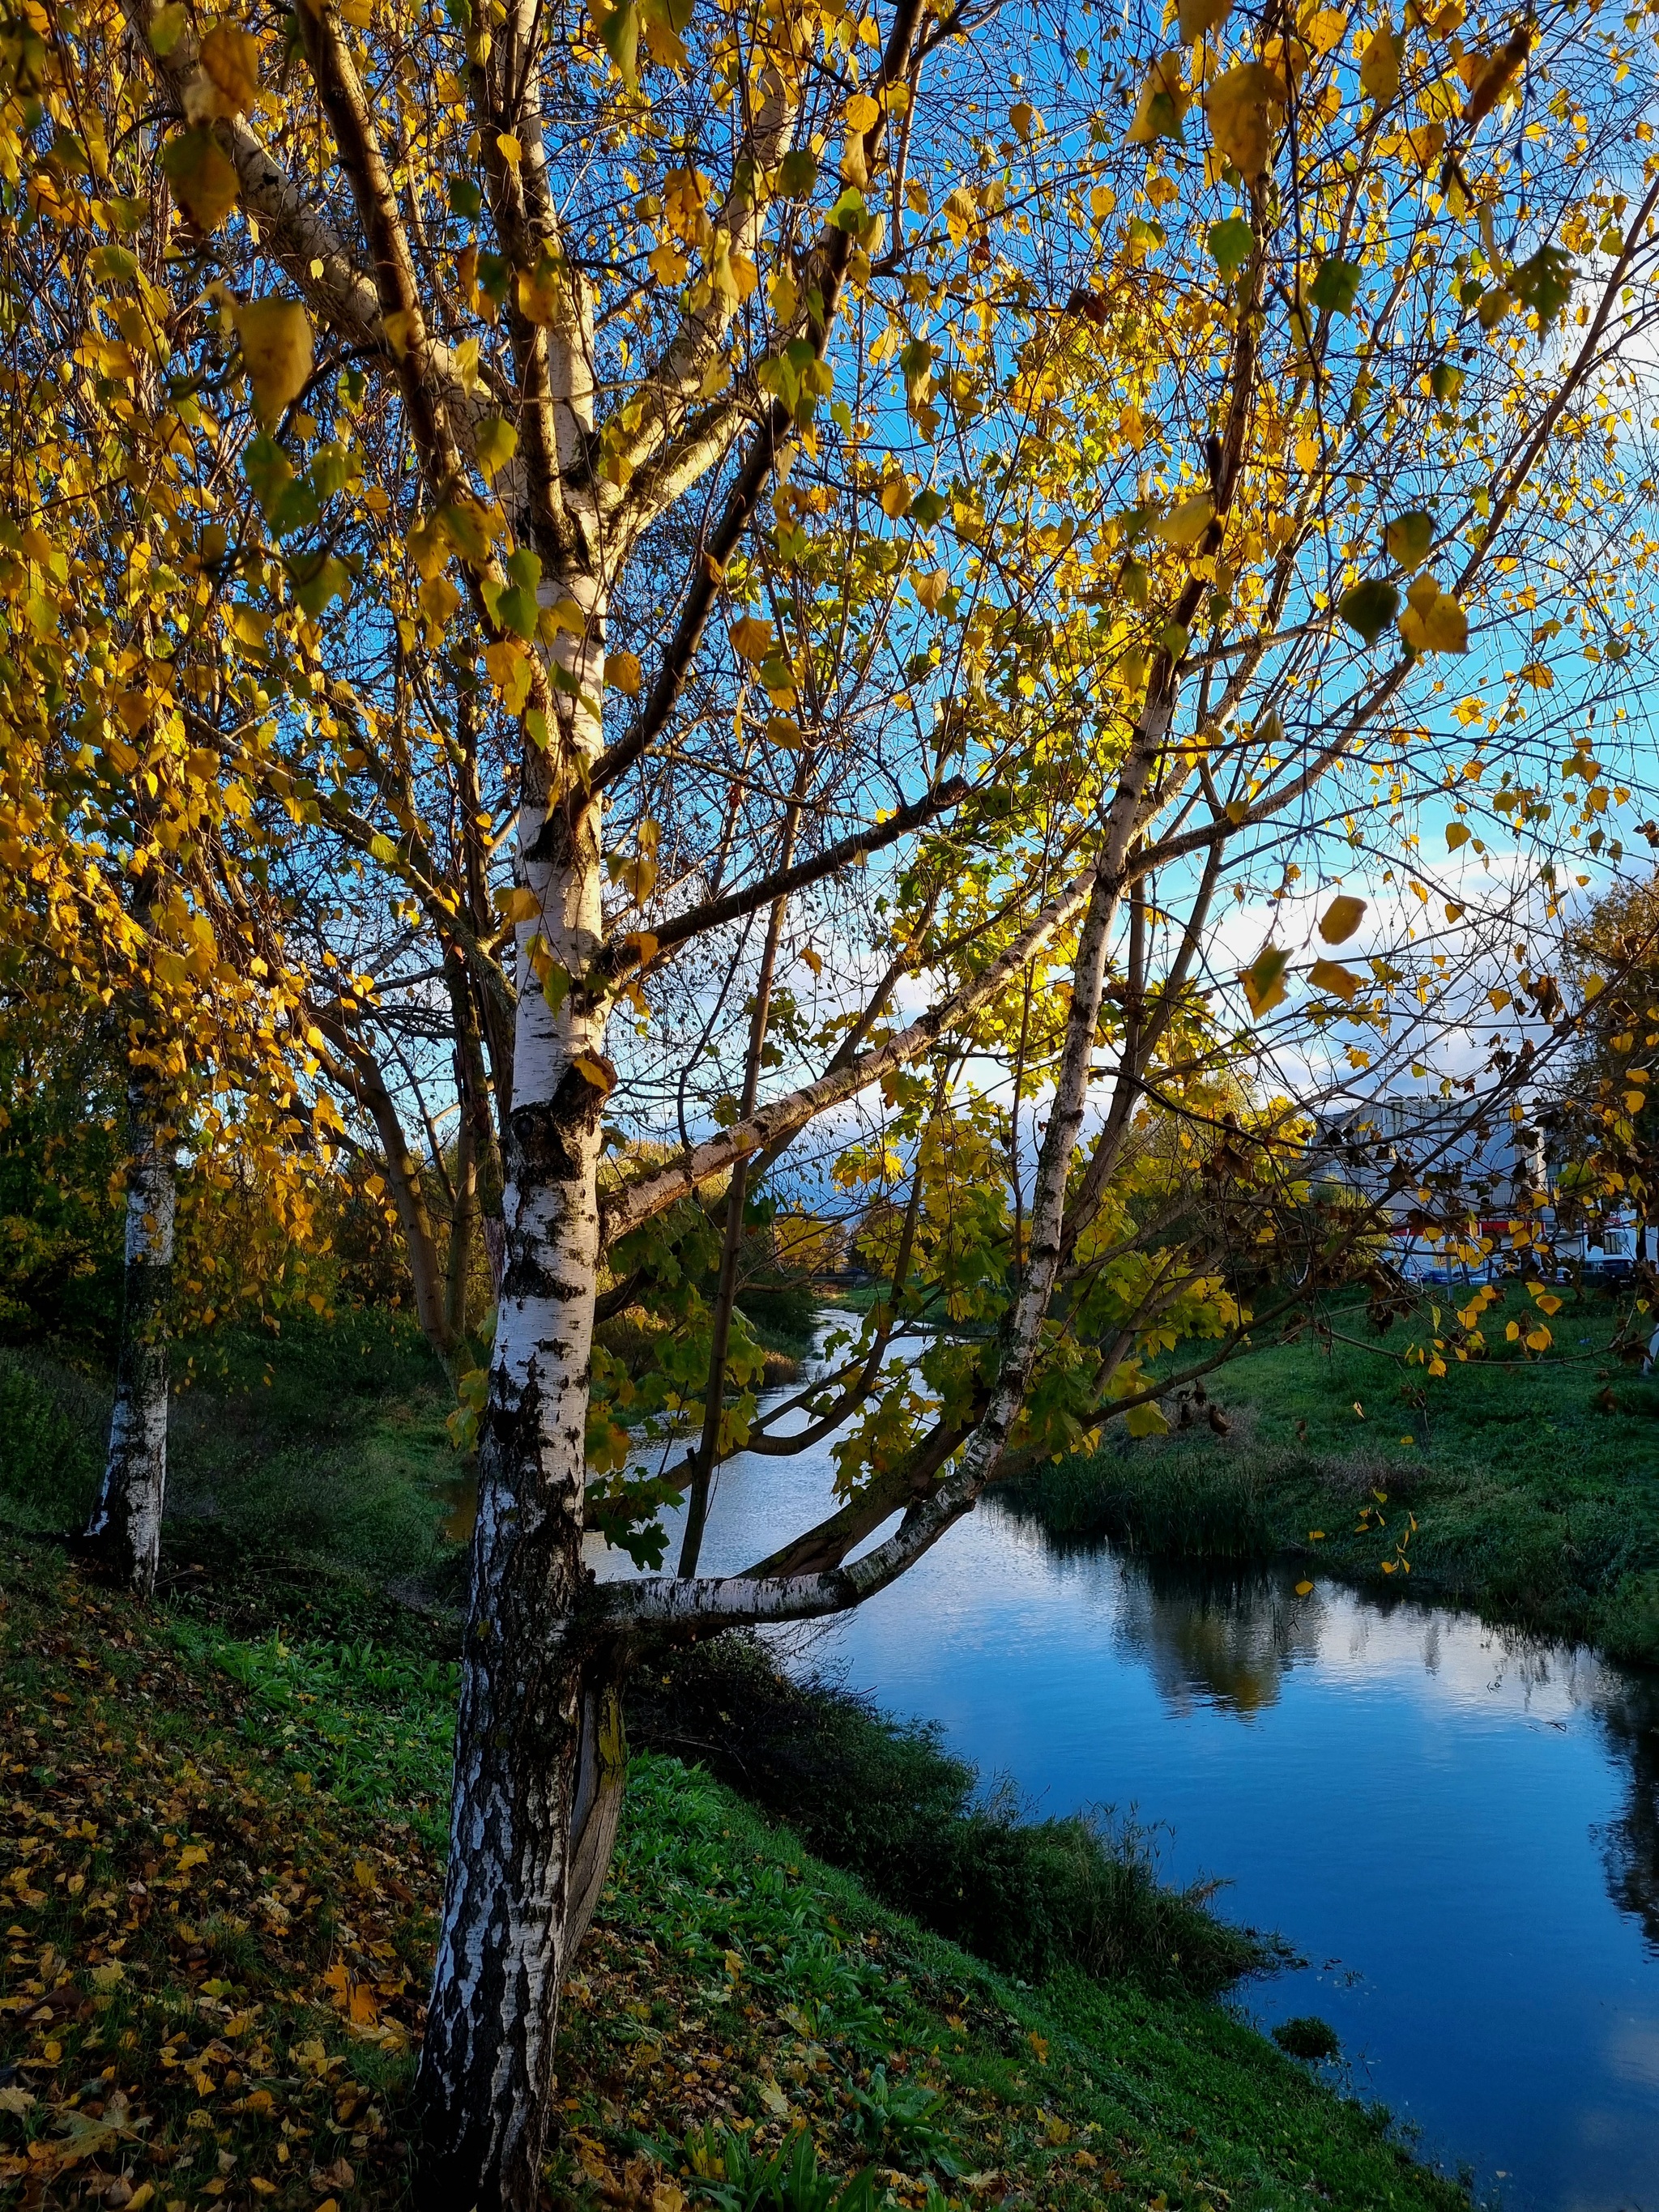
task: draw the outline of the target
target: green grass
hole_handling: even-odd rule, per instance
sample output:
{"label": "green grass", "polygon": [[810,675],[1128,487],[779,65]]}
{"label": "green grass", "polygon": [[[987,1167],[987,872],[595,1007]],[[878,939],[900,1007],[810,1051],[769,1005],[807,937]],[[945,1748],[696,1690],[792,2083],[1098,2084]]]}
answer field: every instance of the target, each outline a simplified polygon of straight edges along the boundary
{"label": "green grass", "polygon": [[[1101,1533],[1153,1554],[1216,1559],[1294,1553],[1351,1577],[1473,1605],[1490,1618],[1596,1644],[1618,1660],[1659,1663],[1659,1389],[1608,1349],[1620,1318],[1608,1301],[1567,1291],[1545,1356],[1523,1359],[1504,1336],[1506,1318],[1532,1322],[1531,1299],[1515,1294],[1485,1318],[1491,1358],[1449,1363],[1442,1380],[1405,1355],[1434,1334],[1432,1307],[1378,1335],[1360,1304],[1337,1304],[1295,1341],[1257,1350],[1208,1378],[1230,1433],[1215,1435],[1202,1407],[1189,1428],[1136,1443],[1112,1437],[1097,1455],[1042,1468],[1018,1493],[1056,1534]],[[1438,1333],[1449,1338],[1455,1313],[1442,1302]]]}
{"label": "green grass", "polygon": [[1278,1957],[1272,1948],[1212,1914],[1207,1885],[1178,1892],[1163,1881],[1149,1838],[1132,1823],[1101,1824],[1081,1818],[1022,1820],[1008,1791],[982,1796],[975,1768],[944,1751],[937,1728],[896,1722],[843,1687],[783,1674],[757,1638],[729,1637],[682,1650],[638,1673],[627,1693],[630,1738],[669,1753],[689,1751],[772,1817],[789,1822],[817,1855],[854,1875],[875,1896],[1003,1970],[1029,1980],[1045,1979],[1064,1963],[1104,1979],[1132,1978],[1155,1990],[1210,1996]]}
{"label": "green grass", "polygon": [[[82,1588],[33,1548],[0,1557],[0,1853],[12,1922],[0,1996],[0,2182],[42,2208],[83,2203],[124,2175],[135,2205],[313,2208],[325,2193],[371,2212],[406,2202],[412,2073],[441,1872],[434,1820],[447,1782],[447,1674],[413,1655],[233,1637],[198,1613],[151,1613]],[[556,2204],[750,2207],[769,2168],[782,2212],[853,2203],[967,2208],[992,2197],[1068,2209],[1113,2200],[1186,2212],[1286,2212],[1310,2198],[1346,2207],[1455,2212],[1462,2193],[1410,2161],[1385,2125],[1227,2014],[1194,2001],[1062,1977],[1026,1990],[884,1909],[704,1774],[649,1756],[635,1760],[612,1880],[569,1988],[558,2063],[561,2131],[549,2177]]]}
{"label": "green grass", "polygon": [[[432,1596],[459,1598],[462,1559],[442,1536],[446,1488],[460,1469],[443,1425],[453,1401],[441,1371],[411,1321],[370,1311],[323,1321],[304,1313],[288,1316],[281,1334],[228,1331],[208,1346],[179,1349],[170,1425],[167,1571],[210,1570],[222,1588],[243,1576],[261,1603],[286,1588],[302,1614],[319,1575],[332,1584],[426,1586]],[[0,1348],[0,1518],[21,1529],[60,1529],[82,1524],[99,1480],[110,1403],[108,1379],[38,1346]]]}

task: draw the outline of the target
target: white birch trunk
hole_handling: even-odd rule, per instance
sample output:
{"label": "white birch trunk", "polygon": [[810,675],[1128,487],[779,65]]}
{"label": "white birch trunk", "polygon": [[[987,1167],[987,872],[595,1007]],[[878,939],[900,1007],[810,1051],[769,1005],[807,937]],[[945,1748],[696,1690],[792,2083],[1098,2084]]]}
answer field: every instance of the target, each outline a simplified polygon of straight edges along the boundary
{"label": "white birch trunk", "polygon": [[83,1540],[93,1555],[143,1598],[153,1591],[159,1563],[166,1481],[168,1415],[168,1326],[174,1234],[176,1172],[171,1146],[158,1126],[146,1092],[136,1082],[130,1093],[131,1155],[128,1171],[123,1310],[115,1394],[104,1476]]}
{"label": "white birch trunk", "polygon": [[[599,1230],[597,1198],[605,1020],[581,988],[601,945],[600,807],[582,783],[529,750],[518,852],[521,880],[536,894],[541,921],[520,925],[514,1096],[508,1121],[504,1202],[505,1261],[489,1395],[481,1430],[471,1609],[464,1652],[447,1890],[419,2085],[422,2117],[422,2201],[434,2207],[526,2211],[538,2201],[561,1983],[602,1880],[620,1798],[623,1761],[619,1704],[602,1655],[581,1655],[564,1635],[580,1586],[585,1440]],[[590,579],[564,577],[544,589],[576,599],[590,617],[586,640],[562,639],[562,657],[588,700],[599,700],[603,679],[603,605]],[[597,720],[577,704],[563,734],[584,751],[597,748]],[[554,965],[548,988],[537,978],[538,933]]]}

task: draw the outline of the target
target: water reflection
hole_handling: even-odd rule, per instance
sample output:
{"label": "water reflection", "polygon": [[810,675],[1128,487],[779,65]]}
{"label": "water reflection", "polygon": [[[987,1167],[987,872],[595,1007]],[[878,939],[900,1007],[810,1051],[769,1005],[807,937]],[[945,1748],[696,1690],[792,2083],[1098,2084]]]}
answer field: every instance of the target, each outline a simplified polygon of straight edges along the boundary
{"label": "water reflection", "polygon": [[1620,1675],[1609,1670],[1595,1708],[1596,1717],[1610,1751],[1629,1774],[1625,1803],[1618,1814],[1601,1826],[1599,1838],[1610,1893],[1618,1907],[1642,1924],[1650,1952],[1659,1956],[1659,1686],[1650,1679]]}
{"label": "water reflection", "polygon": [[1279,1577],[1255,1569],[1206,1573],[1182,1565],[1139,1562],[1121,1584],[1114,1631],[1119,1650],[1142,1662],[1172,1709],[1182,1712],[1195,1698],[1249,1718],[1279,1702],[1283,1675],[1297,1662],[1317,1656],[1323,1626],[1322,1607],[1295,1598]]}
{"label": "water reflection", "polygon": [[[1364,1595],[1326,1579],[1298,1598],[1296,1570],[1200,1571],[1116,1555],[1103,1545],[1055,1544],[1032,1522],[993,1501],[957,1528],[902,1581],[814,1640],[809,1662],[833,1667],[891,1711],[939,1722],[950,1746],[1043,1814],[1111,1805],[1164,1831],[1171,1879],[1227,1878],[1221,1907],[1250,1925],[1279,1930],[1310,1963],[1249,1990],[1243,2001],[1262,2023],[1316,2011],[1340,2033],[1352,2085],[1382,2100],[1449,2166],[1468,2164],[1510,2212],[1609,2212],[1659,2204],[1659,1696],[1654,1685],[1577,1650],[1499,1630],[1395,1593]],[[789,1459],[738,1457],[722,1470],[703,1549],[707,1571],[732,1572],[819,1516],[831,1492],[828,1444]],[[589,1556],[601,1576],[633,1571],[595,1541]]]}

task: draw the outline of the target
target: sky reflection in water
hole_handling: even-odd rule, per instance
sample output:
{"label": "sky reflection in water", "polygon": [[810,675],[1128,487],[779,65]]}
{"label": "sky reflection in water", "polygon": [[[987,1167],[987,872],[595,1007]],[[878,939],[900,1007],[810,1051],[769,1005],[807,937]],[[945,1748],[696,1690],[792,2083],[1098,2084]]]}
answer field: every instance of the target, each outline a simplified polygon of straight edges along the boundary
{"label": "sky reflection in water", "polygon": [[[1352,2085],[1420,2130],[1424,2152],[1476,2171],[1482,2198],[1536,2212],[1659,2212],[1659,1692],[1589,1655],[1488,1629],[1468,1615],[1364,1598],[1330,1583],[1298,1600],[1287,1571],[1206,1577],[1122,1559],[1102,1546],[1057,1547],[1033,1523],[993,1503],[954,1530],[908,1576],[848,1621],[793,1638],[793,1661],[842,1675],[895,1712],[933,1719],[988,1781],[1006,1775],[1034,1813],[1109,1806],[1159,1828],[1170,1877],[1225,1876],[1219,1910],[1285,1936],[1310,1963],[1243,1991],[1242,2008],[1264,2023],[1314,2010],[1339,2030]],[[823,1509],[831,1478],[826,1448],[791,1459],[740,1457],[721,1473],[702,1565],[709,1571],[739,1568]],[[593,1558],[601,1574],[629,1570],[601,1548]]]}

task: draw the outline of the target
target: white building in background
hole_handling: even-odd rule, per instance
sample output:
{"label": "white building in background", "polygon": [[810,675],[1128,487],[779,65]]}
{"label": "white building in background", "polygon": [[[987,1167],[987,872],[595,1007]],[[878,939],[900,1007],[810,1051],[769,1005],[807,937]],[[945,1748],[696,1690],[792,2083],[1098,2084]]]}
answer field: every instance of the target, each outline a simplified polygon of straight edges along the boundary
{"label": "white building in background", "polygon": [[[1632,1271],[1640,1255],[1659,1263],[1659,1229],[1644,1228],[1634,1214],[1557,1204],[1556,1176],[1563,1163],[1552,1158],[1544,1129],[1529,1112],[1515,1117],[1507,1107],[1473,1116],[1466,1101],[1382,1098],[1339,1113],[1317,1115],[1310,1164],[1316,1181],[1334,1182],[1359,1193],[1383,1209],[1394,1224],[1395,1262],[1408,1276],[1455,1274],[1460,1281],[1504,1268],[1514,1218],[1530,1212],[1547,1237],[1555,1267],[1611,1279]],[[1437,1212],[1447,1206],[1473,1212],[1493,1257],[1483,1265],[1448,1264],[1447,1255],[1419,1227],[1425,1188]]]}

